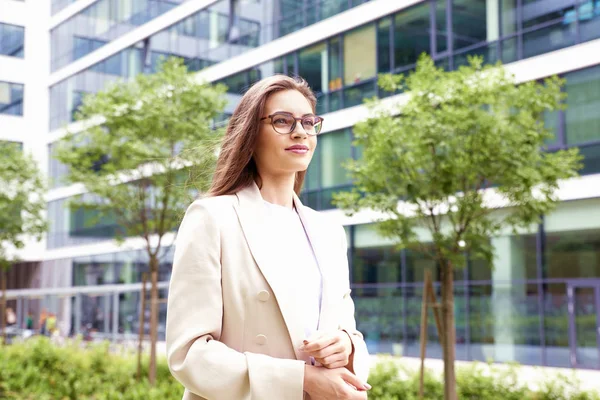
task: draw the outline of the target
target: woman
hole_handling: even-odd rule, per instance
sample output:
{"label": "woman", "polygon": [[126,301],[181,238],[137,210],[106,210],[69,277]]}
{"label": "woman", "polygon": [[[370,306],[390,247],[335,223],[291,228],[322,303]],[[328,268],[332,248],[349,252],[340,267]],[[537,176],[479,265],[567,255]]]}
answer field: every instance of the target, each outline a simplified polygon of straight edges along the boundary
{"label": "woman", "polygon": [[218,159],[216,171],[208,197],[194,202],[188,209],[179,229],[169,292],[166,334],[168,361],[172,374],[186,387],[183,399],[236,400],[366,399],[368,367],[368,354],[362,335],[355,329],[354,306],[350,295],[346,237],[343,228],[327,222],[324,216],[302,205],[298,197],[307,168],[317,145],[316,135],[321,131],[322,119],[314,115],[316,100],[305,81],[280,75],[261,80],[247,91],[231,117]]}

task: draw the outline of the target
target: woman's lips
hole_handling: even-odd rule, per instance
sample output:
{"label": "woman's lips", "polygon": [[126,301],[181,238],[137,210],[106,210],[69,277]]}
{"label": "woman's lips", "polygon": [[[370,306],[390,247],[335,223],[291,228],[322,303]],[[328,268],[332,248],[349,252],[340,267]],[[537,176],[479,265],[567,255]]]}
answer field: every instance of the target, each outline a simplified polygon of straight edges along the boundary
{"label": "woman's lips", "polygon": [[306,154],[308,151],[308,149],[292,148],[290,149],[286,149],[286,151],[291,152],[297,154]]}
{"label": "woman's lips", "polygon": [[295,145],[286,149],[286,151],[291,152],[295,154],[306,154],[309,150],[307,146],[299,145]]}

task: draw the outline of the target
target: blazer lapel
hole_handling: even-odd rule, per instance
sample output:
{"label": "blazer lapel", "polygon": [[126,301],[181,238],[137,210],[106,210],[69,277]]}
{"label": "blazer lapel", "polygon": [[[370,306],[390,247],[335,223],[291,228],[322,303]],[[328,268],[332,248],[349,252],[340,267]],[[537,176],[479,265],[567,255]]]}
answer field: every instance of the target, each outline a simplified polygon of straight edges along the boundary
{"label": "blazer lapel", "polygon": [[294,192],[294,202],[299,215],[308,237],[318,263],[322,278],[322,290],[320,314],[319,318],[318,329],[322,330],[328,328],[324,325],[327,320],[327,301],[328,297],[329,281],[326,277],[328,264],[328,255],[331,249],[326,248],[327,233],[322,230],[319,223],[306,212],[298,196]]}
{"label": "blazer lapel", "polygon": [[234,206],[247,242],[254,259],[272,290],[284,319],[297,360],[308,360],[306,354],[298,350],[304,338],[304,328],[302,319],[297,317],[301,314],[302,301],[301,300],[302,292],[291,275],[285,271],[285,261],[273,257],[274,251],[272,244],[276,242],[276,232],[270,231],[265,223],[267,217],[265,205],[257,185],[255,183],[236,193],[239,201]]}

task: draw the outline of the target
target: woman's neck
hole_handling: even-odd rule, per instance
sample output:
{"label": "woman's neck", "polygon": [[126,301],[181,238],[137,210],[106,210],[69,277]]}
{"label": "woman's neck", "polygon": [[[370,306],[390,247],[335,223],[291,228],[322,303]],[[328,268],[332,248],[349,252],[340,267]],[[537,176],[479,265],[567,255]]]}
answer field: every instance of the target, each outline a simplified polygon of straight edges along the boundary
{"label": "woman's neck", "polygon": [[290,208],[293,208],[293,197],[295,178],[295,174],[290,175],[278,176],[267,176],[261,175],[261,184],[260,191],[263,199],[268,202],[274,204]]}

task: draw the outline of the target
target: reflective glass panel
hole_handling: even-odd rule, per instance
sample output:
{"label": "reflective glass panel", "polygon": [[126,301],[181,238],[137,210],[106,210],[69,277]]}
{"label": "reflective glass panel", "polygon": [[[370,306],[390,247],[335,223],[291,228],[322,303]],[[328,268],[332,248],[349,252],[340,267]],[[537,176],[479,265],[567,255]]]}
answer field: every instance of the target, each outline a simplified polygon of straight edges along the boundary
{"label": "reflective glass panel", "polygon": [[568,96],[566,100],[567,108],[565,112],[566,126],[566,136],[567,144],[570,145],[595,141],[600,141],[600,98],[600,66],[590,68],[565,74],[566,81],[565,88]]}

